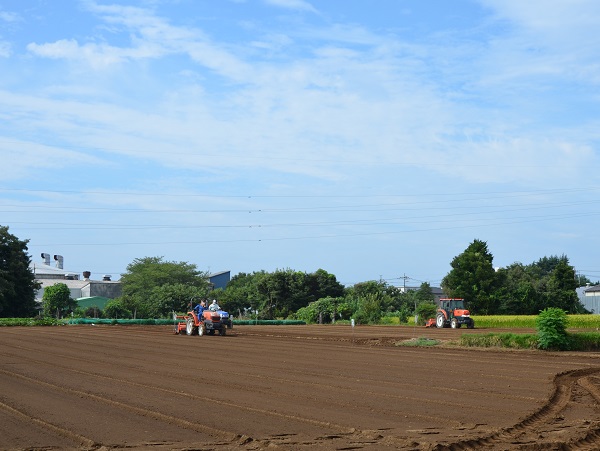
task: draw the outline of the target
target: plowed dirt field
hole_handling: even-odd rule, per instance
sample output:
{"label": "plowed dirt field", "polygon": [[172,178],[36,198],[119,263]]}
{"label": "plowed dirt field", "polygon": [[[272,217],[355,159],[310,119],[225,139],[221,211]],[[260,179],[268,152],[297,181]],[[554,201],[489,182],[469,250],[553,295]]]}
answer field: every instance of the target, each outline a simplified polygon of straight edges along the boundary
{"label": "plowed dirt field", "polygon": [[444,330],[403,327],[335,326],[237,326],[225,336],[179,336],[169,326],[83,326],[0,328],[0,449],[103,449],[256,450],[261,449],[304,450],[400,449],[405,450],[533,450],[600,449],[600,355],[596,353],[553,353],[537,351],[499,351],[433,347],[396,347],[397,342],[419,337],[455,339],[463,333],[486,333],[492,330]]}

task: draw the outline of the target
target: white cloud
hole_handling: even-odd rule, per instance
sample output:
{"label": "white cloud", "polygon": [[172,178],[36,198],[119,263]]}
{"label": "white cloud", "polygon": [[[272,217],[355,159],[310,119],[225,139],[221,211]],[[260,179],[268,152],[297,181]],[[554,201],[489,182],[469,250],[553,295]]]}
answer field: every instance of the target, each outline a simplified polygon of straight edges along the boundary
{"label": "white cloud", "polygon": [[89,43],[81,44],[73,39],[64,39],[51,43],[30,43],[26,48],[32,53],[38,56],[56,59],[64,59],[84,62],[94,69],[104,68],[121,62],[148,59],[155,59],[169,55],[185,54],[198,63],[227,77],[239,81],[247,81],[252,71],[245,63],[221,46],[213,43],[198,30],[171,26],[164,20],[155,16],[149,11],[138,8],[117,6],[100,6],[93,3],[89,5],[91,10],[102,15],[103,19],[109,23],[125,26],[127,31],[131,36],[131,45],[118,47],[103,43]]}
{"label": "white cloud", "polygon": [[[312,53],[291,58],[251,60],[242,47],[236,48],[211,40],[202,30],[169,24],[166,20],[140,8],[91,4],[90,9],[111,25],[121,27],[132,38],[123,46],[91,43],[81,44],[72,38],[44,44],[29,44],[28,49],[37,56],[83,61],[94,69],[140,59],[157,59],[170,55],[185,55],[191,59],[172,71],[183,76],[178,82],[161,88],[140,109],[83,100],[66,105],[58,101],[46,109],[49,116],[55,108],[85,129],[82,145],[105,148],[135,156],[126,149],[147,148],[146,157],[171,167],[185,168],[199,165],[208,172],[232,168],[264,168],[277,172],[301,174],[331,180],[349,177],[360,164],[381,165],[408,164],[445,174],[450,166],[462,179],[479,182],[526,181],[543,179],[564,167],[575,170],[594,160],[594,152],[571,131],[552,141],[540,139],[541,131],[519,125],[519,105],[511,105],[511,95],[517,100],[537,77],[561,77],[554,58],[547,56],[544,64],[525,64],[518,52],[519,39],[512,36],[493,39],[485,56],[479,56],[481,48],[469,44],[426,46],[372,33],[366,28],[335,24],[329,27],[297,29],[294,37],[310,36],[323,43],[312,47]],[[216,89],[203,77],[202,68],[209,68],[227,89]],[[466,97],[478,95],[486,101],[487,89],[494,102],[489,110]],[[543,173],[532,170],[538,161],[550,161],[552,167]],[[473,140],[465,139],[467,125],[478,137]],[[430,68],[447,67],[444,78]],[[279,36],[280,43],[294,45],[287,36]],[[278,6],[298,6],[297,2],[278,2]],[[525,80],[523,87],[514,88],[515,79]],[[50,130],[50,125],[40,121],[38,127]],[[69,88],[64,85],[59,92],[66,93]],[[508,169],[499,171],[508,160]]]}
{"label": "white cloud", "polygon": [[20,16],[18,14],[11,12],[5,11],[1,11],[0,9],[0,21],[9,22],[7,23],[14,22],[20,20]]}
{"label": "white cloud", "polygon": [[0,57],[6,57],[6,58],[10,57],[12,52],[11,49],[11,43],[7,42],[0,41]]}
{"label": "white cloud", "polygon": [[[281,252],[283,265],[298,266],[295,257],[316,243],[294,252],[286,238],[337,234],[390,232],[375,241],[367,237],[319,241],[314,261],[331,256],[333,266],[346,249],[375,253],[381,266],[414,268],[416,256],[423,254],[402,231],[428,229],[421,237],[445,252],[460,252],[474,233],[493,242],[529,243],[528,230],[497,226],[526,216],[520,201],[510,201],[508,217],[487,212],[485,221],[479,217],[493,204],[501,211],[505,200],[485,197],[489,192],[556,190],[593,184],[598,161],[597,82],[599,78],[596,35],[579,1],[571,11],[562,4],[487,0],[492,16],[462,1],[475,29],[444,29],[430,35],[420,31],[437,27],[437,10],[422,18],[426,26],[403,24],[391,31],[386,23],[353,15],[361,1],[346,10],[343,2],[336,2],[335,13],[349,20],[342,23],[308,14],[293,23],[280,12],[316,12],[310,2],[280,0],[241,18],[252,5],[212,2],[137,2],[157,9],[85,2],[85,11],[68,7],[64,29],[41,27],[12,35],[3,53],[0,92],[0,156],[12,166],[0,176],[7,185],[62,192],[60,206],[120,206],[183,211],[150,215],[124,210],[74,211],[68,222],[99,222],[99,216],[119,223],[214,225],[221,228],[186,233],[174,227],[168,232],[120,231],[78,236],[57,228],[32,237],[36,243],[149,242],[148,247],[132,249],[122,262],[142,252],[196,262],[197,250],[188,243],[218,238],[233,244],[238,238],[263,239],[260,250],[222,244],[201,254],[222,257],[222,266],[241,265],[231,270],[251,270],[279,263],[271,255]],[[230,225],[285,223],[301,226],[294,229],[254,228],[228,235]],[[580,223],[564,212],[564,230],[581,234]],[[347,220],[352,226],[313,228],[304,224]],[[459,207],[457,193],[473,193],[478,202]],[[460,228],[462,210],[469,212],[469,222],[484,224],[481,228]],[[351,267],[358,281],[380,269]],[[382,218],[390,227],[364,229],[362,223]],[[239,214],[205,212],[212,207],[239,209]],[[126,252],[127,246],[106,246],[112,262],[114,252]],[[240,262],[239,255],[264,256],[264,260]],[[546,221],[534,225],[549,234],[554,226]],[[169,240],[185,242],[180,249],[158,243]],[[27,58],[15,53],[29,42]],[[267,245],[272,237],[283,238],[274,248]],[[200,11],[203,15],[181,17],[181,12]],[[595,238],[593,223],[583,236]],[[586,194],[595,203],[598,190]],[[589,253],[590,244],[585,242],[581,254]],[[44,16],[26,17],[30,24]],[[461,230],[454,236],[443,227]],[[547,199],[543,207],[555,214]],[[58,223],[66,212],[57,212]]]}
{"label": "white cloud", "polygon": [[301,11],[305,11],[315,13],[317,12],[313,5],[308,2],[304,0],[263,0],[268,4],[279,7]]}
{"label": "white cloud", "polygon": [[596,28],[600,17],[600,4],[595,0],[554,0],[550,2],[543,0],[537,0],[524,2],[517,0],[480,0],[483,5],[493,8],[497,16],[523,28],[550,35],[559,32],[563,37],[567,37],[573,33],[577,34],[581,31],[590,32]]}
{"label": "white cloud", "polygon": [[492,9],[496,18],[505,21],[509,26],[506,34],[491,40],[490,52],[487,59],[488,63],[495,60],[508,68],[497,67],[492,70],[501,76],[510,74],[536,77],[540,75],[573,80],[597,82],[598,59],[600,58],[600,35],[597,31],[597,25],[600,21],[600,3],[594,0],[558,0],[550,2],[542,1],[496,0],[482,0],[482,3]]}
{"label": "white cloud", "polygon": [[70,39],[64,39],[53,43],[41,44],[31,43],[27,45],[27,50],[32,53],[38,56],[54,59],[76,60],[85,62],[95,69],[112,65],[123,61],[128,54],[121,49],[103,45],[91,44],[80,45],[77,41]]}

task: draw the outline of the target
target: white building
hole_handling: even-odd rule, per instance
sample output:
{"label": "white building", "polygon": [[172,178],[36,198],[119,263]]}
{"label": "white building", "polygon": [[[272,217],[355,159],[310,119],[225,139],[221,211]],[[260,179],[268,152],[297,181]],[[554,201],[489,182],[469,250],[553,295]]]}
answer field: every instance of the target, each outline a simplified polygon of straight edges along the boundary
{"label": "white building", "polygon": [[43,263],[32,262],[30,267],[35,277],[35,280],[41,284],[41,288],[36,293],[36,301],[41,303],[45,288],[60,283],[66,284],[71,293],[72,299],[77,299],[97,296],[112,299],[120,297],[122,292],[121,283],[117,281],[112,281],[110,276],[106,275],[100,280],[92,280],[90,271],[84,271],[81,278],[79,273],[63,270],[63,257],[59,255],[54,255],[55,265],[50,265],[50,255],[42,252]]}

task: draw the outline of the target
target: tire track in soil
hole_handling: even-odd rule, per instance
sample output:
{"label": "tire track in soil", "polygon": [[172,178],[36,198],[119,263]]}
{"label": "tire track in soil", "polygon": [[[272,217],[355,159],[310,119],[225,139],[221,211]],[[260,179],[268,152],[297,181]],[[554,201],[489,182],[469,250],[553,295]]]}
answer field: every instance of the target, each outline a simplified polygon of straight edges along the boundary
{"label": "tire track in soil", "polygon": [[[495,446],[499,449],[535,449],[524,444],[514,443],[520,435],[531,433],[540,425],[544,425],[568,405],[573,387],[577,385],[588,391],[598,401],[598,389],[593,385],[597,378],[594,374],[600,371],[597,367],[585,370],[577,370],[558,374],[554,380],[554,391],[546,404],[535,412],[540,416],[535,419],[535,413],[514,426],[471,440],[463,440],[436,448],[432,448],[424,442],[406,442],[401,435],[388,433],[386,437],[386,429],[372,430],[359,430],[351,428],[335,431],[327,435],[315,437],[305,442],[295,443],[289,441],[294,439],[291,434],[273,434],[261,440],[254,440],[248,436],[237,435],[240,439],[234,442],[224,440],[220,443],[204,443],[201,449],[233,449],[237,447],[250,450],[278,446],[288,449],[298,449],[311,446],[316,447],[328,443],[328,449],[356,449],[366,447],[385,447],[420,450],[429,449],[491,449]],[[592,428],[587,434],[576,437],[560,448],[550,448],[546,446],[544,449],[598,449],[598,428]],[[127,380],[86,372],[85,374],[131,383]],[[146,389],[163,390],[159,386],[145,385]],[[568,393],[558,396],[557,392],[568,387]],[[65,358],[73,360],[73,355],[61,354]],[[574,380],[569,380],[567,374],[575,374]],[[565,404],[558,402],[552,407],[554,397]],[[167,341],[160,339],[160,347],[164,346]],[[83,346],[87,344],[76,340],[75,344]],[[99,342],[107,337],[95,337]],[[89,359],[76,359],[75,360],[89,362]],[[37,361],[48,366],[48,361]],[[503,445],[507,443],[514,446],[509,448]],[[73,368],[62,366],[70,372]],[[527,419],[532,419],[531,424],[527,424]],[[134,369],[137,365],[127,365]],[[285,382],[291,379],[280,379]],[[520,425],[522,430],[517,430]]]}
{"label": "tire track in soil", "polygon": [[[388,445],[396,445],[400,447],[406,445],[405,440],[395,437],[385,437],[381,434],[384,429],[374,431],[362,430],[333,423],[320,421],[293,415],[282,414],[271,411],[228,403],[220,402],[236,408],[242,408],[255,413],[260,413],[280,417],[287,420],[298,421],[333,430],[334,433],[317,437],[313,440],[302,443],[293,442],[293,434],[275,434],[263,439],[258,439],[247,436],[200,425],[180,418],[109,399],[105,397],[31,378],[15,372],[0,369],[0,373],[66,393],[86,398],[125,410],[184,428],[205,433],[215,438],[224,441],[207,444],[207,449],[245,449],[251,450],[262,449],[277,449],[283,447],[293,446],[310,447],[326,441],[338,442],[342,440],[343,444],[335,449],[343,450],[358,449],[378,443],[384,438]],[[25,413],[0,401],[0,407],[14,415],[43,427],[72,440],[80,445],[77,449],[97,449],[105,447],[93,440]],[[161,388],[105,376],[106,379],[166,392],[171,395],[185,396],[207,401],[215,401],[214,399],[197,396]],[[105,377],[84,371],[77,371],[78,373],[100,377]],[[150,443],[146,443],[143,447],[155,447]],[[157,444],[156,448],[161,448],[165,444]],[[135,449],[136,446],[126,446]]]}
{"label": "tire track in soil", "polygon": [[[223,399],[200,396],[193,393],[183,392],[175,390],[115,377],[82,370],[78,370],[68,366],[58,364],[55,362],[49,363],[39,359],[34,359],[30,357],[28,361],[56,367],[60,367],[70,372],[86,376],[89,376],[114,382],[151,390],[175,396],[202,401],[211,404],[217,404],[247,411],[251,413],[260,413],[269,416],[282,418],[334,430],[339,434],[354,433],[356,429],[347,427],[329,422],[325,422],[309,418],[302,417],[295,415],[286,414],[224,401]],[[32,380],[32,378],[16,373],[11,374],[28,380]],[[87,393],[63,387],[63,391],[67,390],[76,393]],[[9,374],[8,372],[0,369],[0,373]],[[85,359],[79,358],[73,360],[88,361]],[[10,356],[8,353],[0,353],[0,355]],[[438,420],[435,416],[427,418]],[[27,349],[19,345],[20,349],[25,350]],[[267,395],[267,390],[263,392]],[[173,376],[177,377],[176,372]],[[60,354],[54,353],[55,356]]]}
{"label": "tire track in soil", "polygon": [[[100,378],[143,388],[180,396],[184,395],[189,398],[197,399],[205,402],[224,405],[246,411],[290,419],[335,430],[339,433],[345,432],[351,428],[302,417],[265,410],[224,401],[223,399],[203,397],[190,393],[186,393],[164,388],[91,372],[79,370],[52,362],[52,366],[58,366],[75,373]],[[389,399],[417,401],[421,403],[440,404],[461,408],[469,408],[469,405],[464,405],[458,402],[440,401],[387,393],[383,394],[371,391],[364,388],[357,388],[343,387],[344,391],[359,395]],[[229,374],[236,374],[246,378],[251,377],[261,380],[270,380],[277,384],[286,383],[291,383],[323,388],[333,393],[334,390],[340,390],[340,387],[320,382],[294,380],[268,375],[251,375],[229,371]],[[402,413],[402,415],[429,420],[433,422],[444,422],[459,428],[463,423],[460,421],[455,421],[433,415],[426,415],[414,413]],[[510,412],[510,409],[504,409],[480,407],[481,410]],[[531,400],[531,397],[502,395],[506,398]],[[459,394],[465,390],[446,387],[444,391],[453,392]],[[349,406],[335,401],[328,401],[330,405],[337,404],[343,409]],[[72,360],[87,362],[87,359],[68,356]],[[44,364],[48,363],[38,359],[32,359],[30,356],[29,360]],[[13,346],[20,349],[34,351],[22,346]],[[337,377],[343,379],[353,379],[339,374]],[[54,352],[55,356],[68,357],[65,355]],[[376,382],[382,385],[391,384],[384,381]],[[287,397],[299,397],[292,393],[288,393]],[[177,373],[173,373],[171,377],[180,377]],[[262,390],[263,394],[268,395],[268,390]],[[399,413],[390,412],[391,416]],[[491,398],[496,396],[490,393]],[[304,376],[307,372],[301,372]],[[262,391],[255,388],[254,391]],[[408,386],[413,384],[404,384]]]}
{"label": "tire track in soil", "polygon": [[[275,448],[277,443],[288,445],[286,441],[290,438],[290,434],[280,434],[271,436],[265,439],[257,439],[244,435],[239,435],[210,427],[206,427],[175,417],[124,403],[86,392],[34,379],[24,375],[0,369],[0,373],[31,382],[61,391],[84,397],[145,416],[154,418],[184,428],[206,433],[217,438],[225,439],[226,443],[217,443],[211,444],[219,448],[231,446],[235,447],[252,444],[250,449]],[[317,441],[342,439],[349,440],[354,443],[371,444],[383,436],[373,431],[362,431],[355,428],[328,422],[251,407],[228,402],[215,398],[210,398],[163,388],[80,370],[76,370],[60,365],[52,364],[79,374],[96,377],[130,385],[162,392],[171,395],[181,396],[211,403],[217,403],[234,408],[312,425],[333,431],[335,433],[316,438]],[[23,413],[19,414],[31,421],[45,425],[50,429],[62,435],[77,441],[91,449],[100,446],[92,440]],[[19,412],[14,408],[0,402],[12,413]],[[36,359],[38,363],[47,363]],[[311,443],[305,443],[308,447]]]}
{"label": "tire track in soil", "polygon": [[599,382],[600,368],[587,368],[568,371],[557,374],[553,380],[554,390],[547,403],[515,425],[478,438],[437,445],[433,447],[431,451],[451,451],[491,449],[552,450],[568,451],[573,450],[587,450],[591,451],[600,449],[600,423],[592,424],[583,436],[573,436],[568,440],[558,441],[554,440],[544,441],[540,432],[543,426],[551,424],[567,407],[569,403],[573,401],[573,391],[576,385],[583,387],[596,403],[600,405],[600,390],[597,385],[590,381],[592,377]]}
{"label": "tire track in soil", "polygon": [[52,432],[53,433],[61,436],[73,441],[75,443],[80,447],[91,448],[98,447],[95,441],[89,438],[43,420],[39,418],[35,418],[20,410],[5,403],[0,400],[0,408],[14,416],[21,419],[34,424]]}
{"label": "tire track in soil", "polygon": [[[529,396],[524,396],[512,394],[505,394],[502,396],[514,399],[529,400],[534,399]],[[446,390],[454,392],[459,396],[461,392],[465,395],[470,394],[469,390],[447,387]],[[88,362],[88,359],[64,354],[58,354],[64,357],[84,362]],[[314,382],[302,381],[293,381],[296,383],[308,384],[308,385],[328,387],[324,384]],[[499,379],[518,380],[522,375],[518,378],[511,376],[496,375],[491,376]],[[130,356],[127,363],[121,363],[122,366],[126,365],[135,368],[135,365],[131,362],[135,360],[135,356]],[[422,385],[414,384],[399,384],[395,381],[393,385],[402,385],[408,388],[413,387],[419,387]],[[350,380],[355,379],[353,375],[352,377],[336,374],[336,378]],[[32,355],[35,351],[35,348],[27,348],[16,345],[12,346],[29,351]],[[256,365],[245,363],[244,365],[248,367],[264,368],[264,365]],[[300,371],[295,371],[295,374],[306,376],[307,374],[305,369]],[[284,379],[278,378],[273,381],[282,382],[290,382],[290,379]],[[384,385],[390,385],[389,381],[377,381],[377,384]],[[429,402],[439,404],[439,400],[434,401],[419,399],[420,402]],[[446,373],[452,372],[456,374],[462,374],[461,370],[454,371],[446,369]],[[448,405],[459,406],[456,402],[441,402]],[[322,376],[322,373],[314,373],[315,378]],[[495,396],[491,393],[484,393],[484,395]],[[291,369],[287,369],[287,372],[294,373]],[[546,381],[540,378],[540,384]],[[172,375],[177,378],[177,372]],[[263,374],[260,378],[266,378]],[[404,399],[412,399],[409,396]],[[371,395],[378,395],[372,392]],[[498,409],[489,409],[495,411]]]}
{"label": "tire track in soil", "polygon": [[[164,393],[169,395],[193,399],[211,404],[217,404],[237,409],[298,422],[333,430],[336,435],[326,436],[326,438],[332,437],[373,435],[373,432],[361,431],[356,428],[300,416],[272,411],[225,401],[219,398],[213,398],[156,386],[82,370],[77,370],[70,367],[53,362],[52,367],[60,367],[73,373],[97,378]],[[463,422],[450,420],[432,415],[423,415],[405,412],[401,415],[425,419],[434,422],[443,422],[458,427],[462,426]],[[85,392],[64,387],[60,387],[61,390],[79,394],[84,393],[88,394],[91,398],[95,396]],[[29,380],[33,379],[17,373],[13,373],[14,376]],[[48,363],[38,359],[30,359],[30,361],[48,365]],[[280,382],[285,380],[280,378],[270,377],[268,379]],[[58,388],[60,386],[46,382],[44,383]],[[0,373],[8,374],[8,372],[0,369]],[[362,394],[369,394],[370,392],[362,390]],[[328,386],[332,390],[340,387]],[[323,384],[309,383],[312,385],[325,385]],[[340,404],[340,408],[349,407]],[[4,352],[0,355],[9,355]],[[358,392],[360,390],[350,390]],[[385,396],[389,398],[390,394]]]}
{"label": "tire track in soil", "polygon": [[[218,429],[213,427],[209,427],[169,415],[117,401],[101,396],[35,379],[21,374],[6,370],[0,369],[0,373],[10,377],[21,379],[34,384],[58,391],[93,400],[110,406],[164,422],[176,425],[183,428],[201,432],[218,439],[223,439],[232,444],[250,441],[254,441],[252,438],[235,434],[231,432]],[[30,421],[49,427],[57,432],[81,441],[89,446],[94,446],[95,442],[90,439],[79,435],[71,431],[55,426],[36,418],[21,412],[14,408],[3,403],[7,410],[20,416],[23,415],[30,419]]]}
{"label": "tire track in soil", "polygon": [[[512,399],[530,400],[533,399],[529,396],[520,396],[514,393],[513,394],[503,395]],[[499,380],[503,379],[507,380],[516,378],[507,376],[499,375],[495,375],[489,376],[487,377],[495,377],[499,379]],[[445,387],[444,390],[447,391],[454,391],[458,392],[461,391],[451,388]],[[387,381],[377,381],[376,380],[377,384],[387,385]],[[304,371],[298,372],[298,374],[306,375],[306,371],[302,370]],[[131,360],[135,359],[133,352],[132,355],[129,359],[131,364]],[[339,378],[344,378],[344,375],[335,375]],[[285,335],[281,335],[282,338],[289,338],[289,336]],[[483,396],[487,395],[491,395],[491,393],[484,393]],[[453,371],[450,369],[445,369],[446,372]],[[460,375],[462,371],[456,371],[456,373]],[[419,400],[422,402],[430,402],[427,400]],[[306,337],[297,337],[304,340]],[[540,380],[540,383],[546,382],[544,380]],[[265,335],[256,334],[256,336],[263,336]],[[531,374],[528,378],[530,378],[535,375]],[[453,406],[456,403],[451,402]],[[264,364],[260,367],[264,368]],[[435,401],[435,403],[439,403],[439,401]],[[248,363],[243,365],[248,366]],[[287,369],[288,373],[291,370]],[[311,341],[315,341],[312,338]],[[296,380],[295,383],[299,383]],[[409,397],[404,399],[410,399]],[[30,350],[34,351],[33,349]]]}
{"label": "tire track in soil", "polygon": [[[296,443],[288,442],[291,438],[285,435],[267,437],[261,440],[245,437],[238,440],[236,446],[252,443],[253,447],[262,442],[271,444],[278,443],[282,446],[301,446],[321,445],[327,442],[334,443],[344,442],[340,445],[339,449],[358,449],[379,443],[383,440],[389,446],[402,448],[406,446],[405,440],[399,437],[389,436],[384,436],[384,429],[376,430],[360,430],[356,428],[294,415],[285,414],[243,405],[226,402],[221,399],[202,397],[197,395],[128,380],[100,374],[93,372],[73,369],[72,367],[61,365],[54,361],[50,363],[38,358],[34,359],[30,355],[28,361],[62,368],[73,373],[105,379],[110,381],[162,392],[171,395],[183,396],[211,403],[219,403],[233,408],[312,425],[331,430],[333,432],[324,436],[316,437],[314,442]],[[45,385],[93,399],[103,401],[112,405],[121,405],[117,402],[104,399],[79,390],[70,389],[46,382]],[[429,415],[422,415],[404,412],[404,415],[427,419],[434,423],[445,422],[459,428],[463,423],[445,418]],[[132,411],[142,414],[146,413],[155,418],[154,412],[129,406]],[[52,355],[67,357],[71,360],[88,361],[84,358],[74,358],[56,352]],[[34,379],[13,372],[15,376],[28,380]],[[270,377],[269,379],[280,382],[285,379]],[[170,420],[175,417],[165,416],[160,416],[159,418]],[[16,345],[16,348],[27,351],[26,347]],[[184,428],[189,422],[182,423],[176,423]],[[310,383],[310,385],[324,385],[316,383]],[[7,375],[9,372],[0,370]],[[330,388],[337,388],[332,386],[326,385]],[[1,355],[9,355],[7,352]]]}

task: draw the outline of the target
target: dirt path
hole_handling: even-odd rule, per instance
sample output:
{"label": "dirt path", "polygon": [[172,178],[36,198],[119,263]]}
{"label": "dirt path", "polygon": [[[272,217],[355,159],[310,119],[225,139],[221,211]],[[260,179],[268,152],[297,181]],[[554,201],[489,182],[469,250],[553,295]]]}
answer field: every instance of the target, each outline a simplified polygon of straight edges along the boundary
{"label": "dirt path", "polygon": [[397,341],[426,336],[447,340],[476,331],[373,327],[323,326],[238,326],[224,336],[174,336],[170,327],[114,326],[87,326],[0,328],[0,449],[44,449],[57,448],[251,450],[268,448],[289,450],[380,449],[433,450],[485,449],[496,450],[600,449],[600,358],[599,354],[489,351],[449,348],[417,348],[393,346]]}

